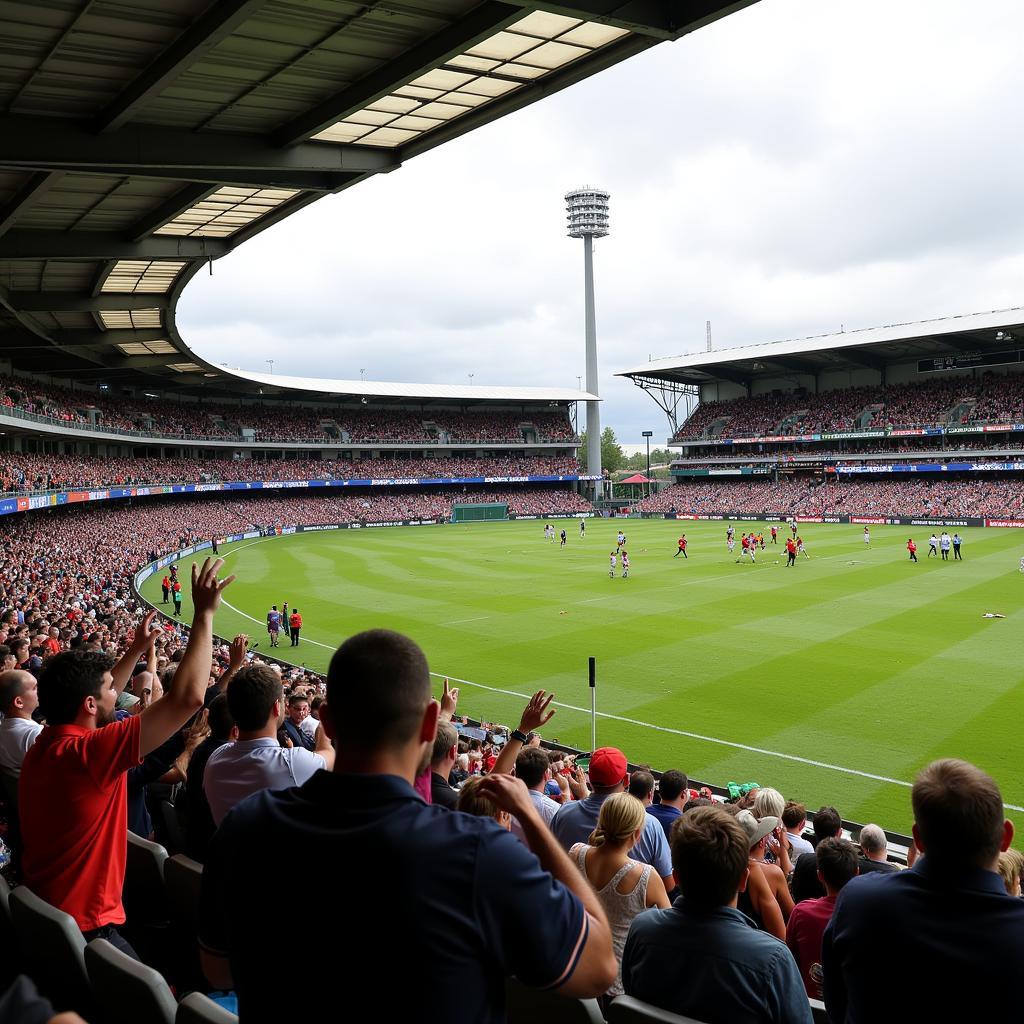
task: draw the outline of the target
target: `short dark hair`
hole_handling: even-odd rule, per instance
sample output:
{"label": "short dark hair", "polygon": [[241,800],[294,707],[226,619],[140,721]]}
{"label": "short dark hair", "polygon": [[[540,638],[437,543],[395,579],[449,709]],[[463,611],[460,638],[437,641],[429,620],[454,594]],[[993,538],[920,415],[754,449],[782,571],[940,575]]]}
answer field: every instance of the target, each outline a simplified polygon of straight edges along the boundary
{"label": "short dark hair", "polygon": [[74,650],[60,653],[50,658],[45,664],[40,674],[38,688],[40,710],[49,725],[61,725],[73,723],[85,699],[90,696],[98,699],[102,689],[104,675],[111,670],[115,659],[103,653]]}
{"label": "short dark hair", "polygon": [[828,837],[821,840],[815,848],[817,867],[827,885],[831,888],[838,890],[859,873],[857,848],[850,843],[837,837]]}
{"label": "short dark hair", "polygon": [[841,818],[838,811],[833,806],[823,806],[814,814],[813,829],[816,842],[829,837],[834,837],[840,832],[842,825]]}
{"label": "short dark hair", "polygon": [[692,797],[683,804],[682,813],[685,813],[695,807],[708,806],[715,806],[715,801],[705,797]]}
{"label": "short dark hair", "polygon": [[639,799],[643,800],[650,797],[654,790],[654,776],[649,772],[641,771],[631,773],[628,789],[629,794]]}
{"label": "short dark hair", "polygon": [[309,697],[304,693],[292,693],[288,699],[288,703],[289,707],[296,706],[302,703],[309,703]]}
{"label": "short dark hair", "polygon": [[437,763],[444,760],[452,747],[458,744],[458,732],[454,725],[446,721],[442,721],[438,723],[434,741],[431,763]]}
{"label": "short dark hair", "polygon": [[349,706],[357,694],[361,712],[358,716],[335,714],[332,718],[337,746],[365,750],[401,747],[414,738],[430,699],[430,673],[425,655],[416,643],[399,633],[378,629],[360,633],[346,640],[333,655],[328,670],[327,703],[337,710]]}
{"label": "short dark hair", "polygon": [[26,673],[21,670],[6,670],[0,674],[0,712],[8,713],[12,707],[15,700],[25,692],[26,684]]}
{"label": "short dark hair", "polygon": [[682,893],[688,904],[706,910],[727,905],[736,897],[741,880],[749,865],[749,844],[746,832],[733,815],[717,806],[695,807],[681,816],[674,826],[671,845],[672,862]]}
{"label": "short dark hair", "polygon": [[786,803],[781,817],[783,824],[788,831],[800,825],[806,818],[806,806],[801,803],[791,801]]}
{"label": "short dark hair", "polygon": [[663,773],[660,778],[659,789],[662,799],[672,801],[677,800],[688,787],[688,779],[686,774],[678,770],[672,769]]}
{"label": "short dark hair", "polygon": [[260,729],[265,726],[272,712],[274,703],[283,699],[283,689],[280,677],[269,666],[262,664],[251,664],[242,668],[228,684],[227,699],[230,712],[240,730],[249,731]]}
{"label": "short dark hair", "polygon": [[994,780],[976,766],[961,760],[946,759],[933,762],[918,775],[911,792],[915,822],[929,861],[988,867],[998,855],[1003,835],[1004,809],[1000,790]]}
{"label": "short dark hair", "polygon": [[516,776],[531,790],[541,783],[545,775],[551,769],[551,762],[546,751],[538,747],[528,747],[521,750],[516,758],[515,767]]}
{"label": "short dark hair", "polygon": [[213,738],[219,740],[228,740],[235,723],[230,710],[226,694],[220,693],[208,704],[208,724]]}

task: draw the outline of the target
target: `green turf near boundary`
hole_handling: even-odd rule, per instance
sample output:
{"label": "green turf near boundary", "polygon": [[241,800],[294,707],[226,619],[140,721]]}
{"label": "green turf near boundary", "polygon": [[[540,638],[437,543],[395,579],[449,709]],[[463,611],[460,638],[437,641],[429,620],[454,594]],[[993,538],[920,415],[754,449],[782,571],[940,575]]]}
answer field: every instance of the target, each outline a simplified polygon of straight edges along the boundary
{"label": "green turf near boundary", "polygon": [[[247,631],[266,650],[265,613],[272,603],[299,606],[306,625],[298,653],[283,644],[276,654],[323,671],[336,644],[356,631],[382,626],[408,633],[424,647],[434,671],[478,684],[463,686],[460,708],[472,717],[515,723],[524,700],[517,696],[545,686],[560,703],[589,709],[586,658],[597,656],[599,712],[598,743],[621,745],[632,759],[716,782],[755,780],[815,806],[833,801],[844,816],[905,832],[909,827],[909,791],[898,784],[836,770],[841,767],[906,783],[931,758],[959,755],[983,766],[1000,782],[1006,803],[1024,807],[1024,766],[1017,754],[1018,726],[1024,718],[1024,667],[1019,656],[1024,578],[1018,569],[1024,538],[1012,530],[964,529],[963,563],[927,558],[927,528],[873,527],[871,549],[865,549],[860,526],[801,524],[810,557],[787,569],[781,543],[758,555],[759,563],[736,565],[725,549],[725,524],[591,520],[584,541],[570,520],[565,550],[543,540],[541,521],[310,533],[225,545],[228,568],[239,576],[216,620],[219,634]],[[590,743],[589,713],[562,707],[545,735],[586,748]],[[608,558],[618,526],[625,528],[632,565],[630,580],[608,579]],[[690,540],[689,559],[673,556],[681,529]],[[909,564],[904,544],[913,534],[921,563]],[[142,587],[146,597],[159,602],[159,574]],[[784,754],[835,767],[821,767],[777,756]],[[983,619],[986,611],[1003,613],[1006,619]]]}

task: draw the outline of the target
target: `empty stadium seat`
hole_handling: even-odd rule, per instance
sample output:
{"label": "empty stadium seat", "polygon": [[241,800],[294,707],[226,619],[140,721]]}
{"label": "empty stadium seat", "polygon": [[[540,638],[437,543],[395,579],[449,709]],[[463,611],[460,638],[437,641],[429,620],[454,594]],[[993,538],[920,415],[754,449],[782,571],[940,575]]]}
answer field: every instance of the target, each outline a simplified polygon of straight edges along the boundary
{"label": "empty stadium seat", "polygon": [[176,854],[167,860],[164,867],[165,888],[171,921],[171,942],[172,960],[166,965],[170,976],[180,991],[206,987],[206,982],[201,970],[197,937],[198,933],[199,903],[203,866],[183,854]]}
{"label": "empty stadium seat", "polygon": [[164,884],[164,866],[169,856],[165,848],[129,831],[128,839],[126,873],[122,897],[129,925],[150,924],[167,921],[167,903]]}
{"label": "empty stadium seat", "polygon": [[175,1024],[176,1002],[165,980],[158,972],[123,953],[105,939],[95,939],[85,947],[84,957],[94,1000],[106,1024]]}
{"label": "empty stadium seat", "polygon": [[580,999],[562,996],[556,993],[527,987],[514,978],[509,978],[506,986],[507,1016],[508,1024],[605,1024],[597,999]]}
{"label": "empty stadium seat", "polygon": [[622,996],[617,998],[610,1004],[607,1019],[609,1024],[702,1024],[693,1018],[679,1015],[651,1005],[629,996]]}
{"label": "empty stadium seat", "polygon": [[84,958],[85,940],[74,918],[47,903],[22,885],[10,894],[10,907],[19,947],[23,954],[28,972],[45,996],[50,999],[57,1011],[75,1010],[88,1020],[92,1015],[92,997]]}
{"label": "empty stadium seat", "polygon": [[186,848],[185,837],[177,806],[169,800],[161,800],[160,808],[163,831],[169,844],[168,852],[172,854],[179,853]]}
{"label": "empty stadium seat", "polygon": [[207,996],[197,992],[185,997],[178,1006],[175,1024],[237,1024],[238,1017],[219,1005]]}

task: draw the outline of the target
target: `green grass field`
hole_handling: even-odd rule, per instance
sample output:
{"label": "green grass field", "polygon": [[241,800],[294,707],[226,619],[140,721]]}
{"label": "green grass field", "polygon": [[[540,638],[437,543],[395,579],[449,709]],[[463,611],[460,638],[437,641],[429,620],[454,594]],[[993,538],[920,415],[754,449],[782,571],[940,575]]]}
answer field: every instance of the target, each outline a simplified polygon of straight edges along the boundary
{"label": "green grass field", "polygon": [[[598,744],[620,745],[630,758],[715,783],[755,780],[814,806],[833,801],[845,817],[907,831],[910,817],[908,784],[922,765],[939,756],[963,756],[994,774],[1018,824],[1024,826],[1024,765],[1017,755],[1018,726],[1024,719],[1024,666],[1019,655],[1024,577],[1017,569],[1024,541],[1014,530],[964,529],[963,563],[926,558],[928,529],[872,527],[872,547],[866,551],[859,526],[824,525],[801,528],[810,557],[787,569],[781,543],[759,554],[758,565],[736,564],[725,549],[725,524],[595,520],[582,541],[572,520],[565,550],[542,539],[543,522],[455,525],[301,534],[224,546],[228,570],[239,574],[215,623],[222,636],[245,631],[266,650],[265,614],[272,603],[298,606],[305,621],[302,647],[274,652],[322,671],[340,640],[367,627],[386,627],[409,634],[425,648],[433,671],[461,681],[460,710],[476,718],[516,724],[525,696],[542,687],[553,690],[560,707],[545,735],[588,749],[590,740],[587,656],[597,656],[598,675]],[[608,557],[619,524],[625,527],[632,566],[630,579],[608,578]],[[690,541],[689,559],[672,557],[681,527]],[[911,532],[919,544],[919,565],[909,563],[904,546]],[[159,602],[159,576],[144,585],[146,597]],[[988,611],[1003,613],[1006,619],[984,619]]]}

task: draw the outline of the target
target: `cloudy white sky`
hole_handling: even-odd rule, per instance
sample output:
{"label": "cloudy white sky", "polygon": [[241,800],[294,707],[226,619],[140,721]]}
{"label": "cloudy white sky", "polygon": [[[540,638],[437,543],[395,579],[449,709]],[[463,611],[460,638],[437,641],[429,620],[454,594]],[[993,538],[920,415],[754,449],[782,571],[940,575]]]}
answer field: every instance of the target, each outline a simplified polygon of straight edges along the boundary
{"label": "cloudy white sky", "polygon": [[179,325],[189,344],[210,360],[257,371],[313,375],[432,382],[464,382],[575,387],[583,368],[582,243],[564,237],[563,193],[580,184],[599,184],[612,192],[612,236],[596,243],[596,272],[603,420],[626,442],[639,442],[644,428],[666,436],[665,418],[648,397],[613,373],[654,357],[703,349],[706,320],[711,320],[716,348],[1017,305],[1024,303],[1024,190],[1017,51],[1024,34],[1024,5],[1007,0],[764,0],[676,43],[660,46],[562,93],[411,161],[402,169],[321,201],[253,240],[190,284],[180,304]]}

